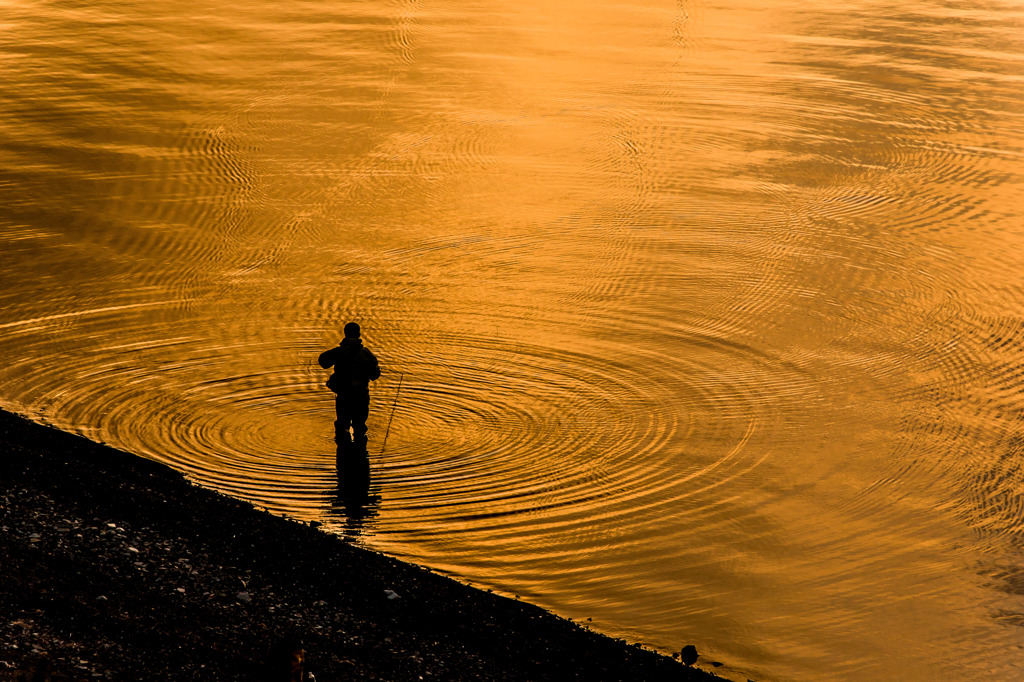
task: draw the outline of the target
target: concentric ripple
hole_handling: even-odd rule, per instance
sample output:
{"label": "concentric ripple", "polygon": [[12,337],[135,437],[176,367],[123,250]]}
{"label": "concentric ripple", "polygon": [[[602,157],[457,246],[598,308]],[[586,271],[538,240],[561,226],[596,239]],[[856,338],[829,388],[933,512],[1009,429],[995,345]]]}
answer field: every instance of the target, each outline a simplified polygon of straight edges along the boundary
{"label": "concentric ripple", "polygon": [[[1018,679],[1021,666],[1024,447],[1019,436],[1024,357],[1020,239],[1023,162],[1020,13],[1011,3],[886,3],[624,2],[251,2],[211,7],[189,0],[176,4],[6,2],[0,22],[0,330],[0,405],[174,466],[200,483],[361,542],[670,653],[691,642],[730,679]],[[315,359],[356,318],[385,370],[373,389],[368,461],[336,456],[332,399]]]}

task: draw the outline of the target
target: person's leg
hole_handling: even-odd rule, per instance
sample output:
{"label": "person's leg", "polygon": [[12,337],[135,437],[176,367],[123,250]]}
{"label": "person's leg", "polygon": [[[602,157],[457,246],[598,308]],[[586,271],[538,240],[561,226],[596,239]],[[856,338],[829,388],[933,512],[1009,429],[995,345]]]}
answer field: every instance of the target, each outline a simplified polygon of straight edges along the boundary
{"label": "person's leg", "polygon": [[366,422],[369,412],[369,393],[368,390],[352,396],[350,416],[353,428],[353,433],[355,442],[360,442],[365,444],[367,429]]}
{"label": "person's leg", "polygon": [[352,420],[351,415],[351,411],[348,402],[349,402],[343,394],[337,394],[336,399],[335,441],[350,441],[348,430]]}

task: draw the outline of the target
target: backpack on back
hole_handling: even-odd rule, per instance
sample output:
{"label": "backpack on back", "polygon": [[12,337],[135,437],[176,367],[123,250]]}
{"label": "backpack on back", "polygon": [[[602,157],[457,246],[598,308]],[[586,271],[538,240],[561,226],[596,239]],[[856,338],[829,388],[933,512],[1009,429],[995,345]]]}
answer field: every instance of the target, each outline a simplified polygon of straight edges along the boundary
{"label": "backpack on back", "polygon": [[363,388],[371,381],[380,377],[381,373],[379,367],[371,353],[360,345],[352,349],[346,349],[344,357],[335,363],[334,372],[325,384],[333,392],[338,393],[349,387],[358,388]]}

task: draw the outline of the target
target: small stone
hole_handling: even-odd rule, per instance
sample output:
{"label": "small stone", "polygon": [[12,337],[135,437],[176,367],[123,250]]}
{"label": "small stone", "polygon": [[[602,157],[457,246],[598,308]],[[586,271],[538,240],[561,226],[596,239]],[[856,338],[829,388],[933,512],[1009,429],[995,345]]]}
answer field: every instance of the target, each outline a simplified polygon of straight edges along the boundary
{"label": "small stone", "polygon": [[385,589],[384,592],[388,600],[395,600],[400,598],[398,594],[392,590],[388,589]]}
{"label": "small stone", "polygon": [[236,599],[241,602],[248,603],[252,601],[252,597],[250,593],[244,591],[236,593]]}
{"label": "small stone", "polygon": [[699,657],[696,647],[691,644],[683,647],[680,653],[680,659],[685,665],[690,666],[696,662]]}

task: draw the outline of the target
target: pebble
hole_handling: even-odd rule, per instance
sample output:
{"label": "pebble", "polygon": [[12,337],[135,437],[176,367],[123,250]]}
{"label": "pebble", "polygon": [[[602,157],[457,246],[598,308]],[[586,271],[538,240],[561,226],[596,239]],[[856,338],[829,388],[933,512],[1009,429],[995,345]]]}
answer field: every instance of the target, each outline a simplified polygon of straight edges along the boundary
{"label": "pebble", "polygon": [[690,666],[694,664],[699,657],[699,655],[695,646],[690,644],[683,647],[680,653],[680,659],[685,665]]}

